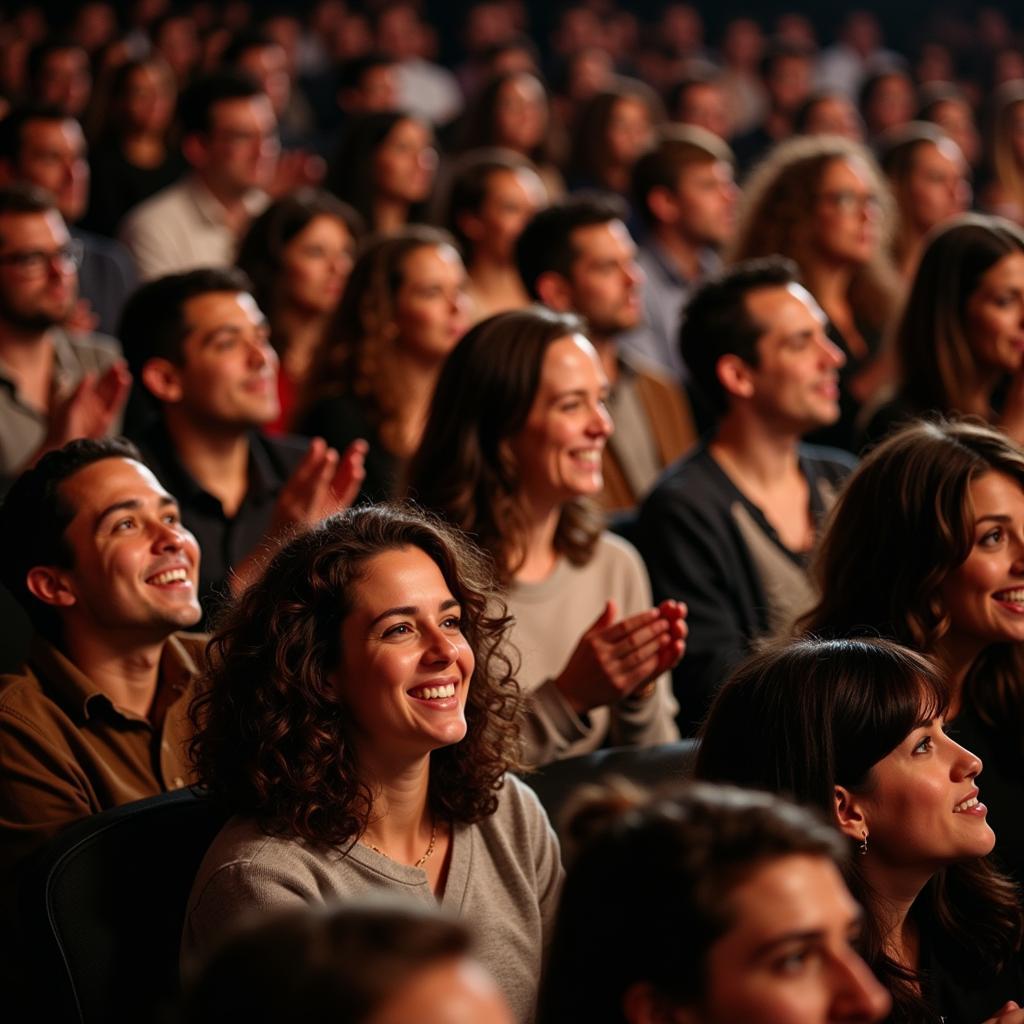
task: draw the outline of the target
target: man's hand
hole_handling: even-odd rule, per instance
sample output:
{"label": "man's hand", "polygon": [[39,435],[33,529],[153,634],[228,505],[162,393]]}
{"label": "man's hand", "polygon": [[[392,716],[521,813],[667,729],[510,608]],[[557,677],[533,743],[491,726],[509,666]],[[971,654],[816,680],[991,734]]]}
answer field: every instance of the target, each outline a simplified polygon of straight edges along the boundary
{"label": "man's hand", "polygon": [[369,445],[363,440],[355,440],[341,456],[321,438],[314,438],[304,458],[282,489],[277,500],[270,533],[276,534],[295,528],[309,528],[324,518],[348,508],[354,500],[365,477],[364,462]]}
{"label": "man's hand", "polygon": [[67,397],[57,403],[52,410],[44,451],[59,447],[72,440],[80,438],[98,439],[107,436],[127,400],[132,378],[123,360],[117,360],[104,374],[86,373]]}

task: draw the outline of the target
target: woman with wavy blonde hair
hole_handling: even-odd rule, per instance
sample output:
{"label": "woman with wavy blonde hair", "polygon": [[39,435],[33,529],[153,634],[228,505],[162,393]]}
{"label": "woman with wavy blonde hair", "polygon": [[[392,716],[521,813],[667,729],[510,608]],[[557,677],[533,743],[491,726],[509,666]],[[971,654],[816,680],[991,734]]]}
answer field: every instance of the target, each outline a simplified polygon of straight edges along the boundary
{"label": "woman with wavy blonde hair", "polygon": [[361,438],[370,442],[362,497],[377,501],[394,496],[403,465],[417,448],[441,366],[468,326],[469,313],[464,266],[450,234],[433,228],[412,226],[390,235],[372,238],[358,257],[310,378],[313,387],[301,432],[323,437],[331,446]]}
{"label": "woman with wavy blonde hair", "polygon": [[200,867],[188,906],[182,949],[184,959],[203,954],[254,912],[342,902],[389,894],[459,916],[478,936],[480,958],[495,976],[522,1022],[532,1019],[541,965],[562,878],[557,840],[534,792],[507,774],[519,758],[519,690],[504,642],[511,621],[496,598],[489,560],[462,534],[415,509],[379,504],[348,510],[294,540],[272,559],[261,580],[243,594],[213,638],[210,683],[193,704],[193,756],[201,782],[232,817],[215,839]]}
{"label": "woman with wavy blonde hair", "polygon": [[820,438],[847,448],[853,448],[853,423],[858,409],[881,385],[888,375],[887,365],[877,358],[881,340],[895,311],[895,273],[888,257],[890,225],[894,222],[894,202],[873,157],[865,147],[837,135],[793,138],[776,146],[750,176],[744,190],[737,233],[727,258],[729,262],[780,254],[798,263],[804,283],[829,318],[828,334],[848,357],[841,379],[842,414],[839,423]]}

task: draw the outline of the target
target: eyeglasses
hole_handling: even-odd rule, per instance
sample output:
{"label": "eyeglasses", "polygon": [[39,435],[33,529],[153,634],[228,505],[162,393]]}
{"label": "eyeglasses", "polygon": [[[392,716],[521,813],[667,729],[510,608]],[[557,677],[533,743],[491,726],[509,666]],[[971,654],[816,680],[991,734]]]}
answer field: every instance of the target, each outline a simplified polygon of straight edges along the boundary
{"label": "eyeglasses", "polygon": [[881,200],[878,195],[871,193],[859,193],[848,190],[838,190],[834,192],[819,193],[817,197],[832,204],[842,213],[860,213],[867,212],[876,213],[881,211]]}
{"label": "eyeglasses", "polygon": [[80,267],[83,259],[84,251],[83,243],[77,239],[72,239],[66,245],[52,251],[34,250],[17,251],[0,256],[0,266],[6,265],[12,267],[18,275],[27,278],[43,276],[51,266],[55,266],[61,273],[70,273]]}

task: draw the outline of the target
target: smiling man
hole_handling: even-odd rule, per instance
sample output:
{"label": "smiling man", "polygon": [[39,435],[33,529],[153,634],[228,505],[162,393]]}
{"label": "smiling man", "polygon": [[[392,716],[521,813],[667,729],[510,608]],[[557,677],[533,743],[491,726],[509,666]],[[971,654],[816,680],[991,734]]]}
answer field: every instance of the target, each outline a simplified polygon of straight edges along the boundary
{"label": "smiling man", "polygon": [[845,358],[824,332],[825,316],[811,295],[797,282],[795,265],[778,257],[741,263],[701,287],[688,307],[680,335],[680,348],[696,385],[719,416],[713,436],[666,473],[640,510],[635,540],[648,567],[656,599],[683,599],[689,608],[690,633],[686,660],[675,669],[674,686],[689,719],[679,722],[682,732],[694,733],[712,696],[755,638],[785,629],[814,602],[806,567],[821,522],[854,460],[842,451],[801,445],[802,436],[839,418],[838,372]]}
{"label": "smiling man", "polygon": [[259,428],[279,418],[278,357],[270,343],[268,323],[253,298],[247,276],[233,269],[201,269],[158,279],[143,286],[128,302],[119,332],[145,393],[140,395],[140,406],[150,406],[149,420],[132,433],[148,462],[181,500],[183,520],[199,539],[204,555],[200,589],[204,610],[209,613],[218,597],[244,585],[261,568],[263,558],[278,540],[348,506],[362,481],[365,442],[357,441],[341,456],[319,439],[265,436]]}
{"label": "smiling man", "polygon": [[204,637],[175,635],[199,621],[198,585],[199,551],[194,537],[182,526],[176,504],[127,441],[78,440],[48,454],[17,480],[0,509],[0,530],[16,542],[4,544],[0,558],[0,579],[29,615],[37,634],[28,661],[18,673],[0,677],[0,865],[7,870],[73,820],[187,784],[190,778],[185,746],[190,734],[185,711]]}

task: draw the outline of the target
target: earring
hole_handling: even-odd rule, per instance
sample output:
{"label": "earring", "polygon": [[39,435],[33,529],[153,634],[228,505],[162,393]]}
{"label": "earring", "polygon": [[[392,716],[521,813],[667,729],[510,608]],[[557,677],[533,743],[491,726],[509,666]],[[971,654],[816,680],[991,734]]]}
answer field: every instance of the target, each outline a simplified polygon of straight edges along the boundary
{"label": "earring", "polygon": [[868,834],[865,832],[860,841],[857,848],[858,854],[862,856],[867,854],[868,850]]}

